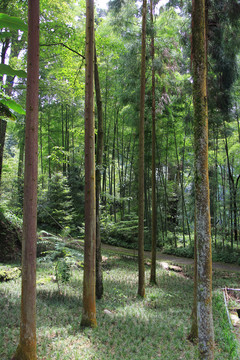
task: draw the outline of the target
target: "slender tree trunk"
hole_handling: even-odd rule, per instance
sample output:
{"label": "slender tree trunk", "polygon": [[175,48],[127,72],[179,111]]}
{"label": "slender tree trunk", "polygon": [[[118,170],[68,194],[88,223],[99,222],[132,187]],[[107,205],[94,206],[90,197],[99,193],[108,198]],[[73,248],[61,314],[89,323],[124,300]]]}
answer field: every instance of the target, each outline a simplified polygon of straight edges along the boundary
{"label": "slender tree trunk", "polygon": [[[233,250],[233,233],[234,235],[234,239],[236,243],[238,241],[237,226],[237,188],[240,175],[239,174],[236,181],[236,185],[235,183],[233,175],[233,170],[231,169],[229,156],[228,149],[228,144],[226,134],[225,135],[225,146],[227,158],[228,170],[229,177],[230,197],[230,201],[231,221],[231,247]],[[232,225],[233,222],[233,227]]]}
{"label": "slender tree trunk", "polygon": [[197,248],[197,308],[198,330],[198,336],[200,359],[209,360],[214,359],[214,337],[212,311],[212,263],[211,240],[210,206],[209,195],[208,162],[208,117],[207,94],[207,66],[206,43],[206,33],[205,28],[206,24],[205,13],[205,0],[193,0],[192,21],[192,47],[193,69],[193,93],[194,115],[194,140],[195,162],[195,232]]}
{"label": "slender tree trunk", "polygon": [[222,238],[222,242],[223,250],[225,246],[226,228],[226,204],[225,187],[225,165],[221,166],[221,170],[222,186],[223,206],[223,225]]}
{"label": "slender tree trunk", "polygon": [[[165,176],[163,179],[164,189],[165,199],[164,203],[165,209],[165,220],[164,218],[165,226],[165,237],[167,241],[168,233],[168,195],[167,191],[168,179],[168,158],[169,140],[168,131],[167,129],[166,136],[166,156],[165,165],[166,171]],[[172,243],[171,244],[172,246]]]}
{"label": "slender tree trunk", "polygon": [[69,119],[70,115],[69,114],[70,112],[68,108],[68,105],[66,105],[66,110],[65,127],[65,149],[66,153],[65,157],[66,167],[66,175],[70,174],[69,173],[69,169],[70,165],[69,160]]}
{"label": "slender tree trunk", "polygon": [[4,147],[5,141],[6,131],[7,125],[7,121],[2,119],[0,119],[0,188],[1,186],[2,174],[3,156]]}
{"label": "slender tree trunk", "polygon": [[23,175],[24,155],[25,141],[24,137],[25,133],[25,125],[24,128],[24,132],[21,131],[20,135],[21,137],[19,144],[19,152],[18,171],[18,202],[21,207],[23,206]]}
{"label": "slender tree trunk", "polygon": [[151,24],[152,28],[151,41],[151,45],[152,67],[152,241],[151,266],[150,283],[156,284],[156,259],[157,249],[156,245],[157,239],[157,223],[156,200],[156,122],[155,99],[155,80],[154,57],[155,53],[154,36],[154,31],[153,14],[154,16],[153,0],[150,1]]}
{"label": "slender tree trunk", "polygon": [[129,198],[128,203],[128,213],[130,216],[131,210],[131,198],[130,200],[132,192],[131,190],[132,188],[132,180],[133,168],[133,164],[135,152],[135,146],[136,136],[134,136],[134,139],[132,149],[132,153],[130,163],[130,168],[129,173],[130,171],[129,178],[129,185],[128,194]]}
{"label": "slender tree trunk", "polygon": [[85,231],[84,254],[84,267],[83,290],[83,311],[82,315],[81,326],[92,327],[97,327],[96,314],[96,298],[95,294],[96,284],[95,272],[96,254],[96,211],[95,166],[95,143],[94,120],[94,45],[94,0],[86,0],[86,58],[85,81]]}
{"label": "slender tree trunk", "polygon": [[[191,330],[189,335],[188,338],[190,341],[194,342],[197,340],[198,336],[198,332],[197,315],[197,289],[198,291],[197,284],[197,252],[196,233],[196,227],[194,230],[194,285],[193,302],[193,306],[191,318],[192,318]],[[196,223],[196,221],[194,225],[195,227]]]}
{"label": "slender tree trunk", "polygon": [[[102,193],[103,191],[104,195],[102,195],[102,202],[105,207],[106,205],[106,195],[107,171],[107,145],[108,137],[106,136],[104,145],[103,158],[103,167],[102,186]],[[105,84],[105,99],[104,104],[105,102],[104,111],[104,128],[103,130],[104,134],[107,134],[107,114],[108,94],[108,61],[107,63],[106,73]]]}
{"label": "slender tree trunk", "polygon": [[103,127],[103,121],[102,102],[101,97],[99,76],[98,69],[96,52],[96,48],[94,48],[94,55],[95,60],[94,67],[95,71],[94,73],[96,94],[97,112],[98,119],[97,138],[96,161],[96,222],[96,297],[101,300],[103,293],[103,287],[102,264],[101,245],[100,222],[100,202],[101,180],[101,175],[103,155],[104,136]]}
{"label": "slender tree trunk", "polygon": [[36,346],[36,241],[37,219],[37,190],[38,150],[38,99],[39,65],[39,0],[29,0],[28,5],[28,49],[27,82],[26,114],[25,147],[25,164],[24,187],[23,227],[22,262],[22,285],[20,335],[20,341],[13,359],[16,360],[33,360],[37,359]]}
{"label": "slender tree trunk", "polygon": [[139,191],[138,214],[139,218],[138,231],[138,268],[139,272],[138,283],[138,295],[144,298],[145,294],[145,281],[144,258],[144,120],[145,98],[145,73],[146,51],[146,9],[147,7],[146,0],[143,0],[142,19],[142,41],[141,64],[141,81],[140,104],[140,117],[139,140]]}
{"label": "slender tree trunk", "polygon": [[48,125],[47,123],[48,129],[48,180],[52,179],[51,178],[51,151],[50,134],[50,111],[49,109],[48,116]]}
{"label": "slender tree trunk", "polygon": [[185,204],[184,187],[184,174],[185,156],[185,151],[186,133],[186,129],[185,132],[184,139],[183,152],[182,163],[181,180],[181,189],[182,207],[182,224],[183,238],[183,242],[184,248],[186,243],[185,238]]}
{"label": "slender tree trunk", "polygon": [[41,111],[40,122],[40,135],[39,133],[40,137],[40,163],[41,173],[41,177],[42,189],[44,185],[44,181],[43,174],[44,173],[43,166],[43,140],[42,123],[42,113]]}
{"label": "slender tree trunk", "polygon": [[65,154],[64,156],[65,152],[65,139],[64,122],[64,114],[63,103],[61,106],[61,117],[62,133],[62,147],[63,153],[62,158],[63,162],[62,167],[63,176],[66,176],[66,167]]}

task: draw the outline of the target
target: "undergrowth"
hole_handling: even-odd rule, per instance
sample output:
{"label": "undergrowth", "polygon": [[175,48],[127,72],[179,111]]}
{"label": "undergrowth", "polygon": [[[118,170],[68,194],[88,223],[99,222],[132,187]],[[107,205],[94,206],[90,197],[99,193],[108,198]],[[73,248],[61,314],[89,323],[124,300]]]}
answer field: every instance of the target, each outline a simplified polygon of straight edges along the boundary
{"label": "undergrowth", "polygon": [[[62,283],[60,293],[55,278],[55,268],[49,254],[49,258],[44,261],[38,262],[37,275],[37,326],[38,360],[69,360],[120,360],[125,359],[138,360],[165,359],[163,360],[198,359],[197,347],[187,340],[191,323],[190,319],[192,304],[193,283],[190,277],[183,277],[173,272],[162,269],[159,262],[157,269],[157,286],[146,286],[146,296],[143,300],[137,296],[137,260],[129,257],[106,253],[104,257],[104,295],[102,300],[97,301],[97,315],[98,327],[94,329],[80,329],[82,306],[82,286],[83,270],[73,261],[71,265],[71,275],[68,280]],[[9,360],[16,349],[19,336],[20,302],[20,292],[21,282],[19,278],[11,281],[0,284],[0,360]],[[232,340],[226,341],[227,336],[232,337],[230,330],[226,328],[222,319],[223,310],[220,299],[216,293],[214,297],[214,319],[216,340],[215,359],[220,360],[230,359],[237,360]],[[219,272],[218,286],[225,286],[226,279]],[[228,286],[234,286],[237,280],[231,281],[231,276],[228,280]],[[146,283],[149,279],[149,267],[146,267]]]}
{"label": "undergrowth", "polygon": [[[214,248],[213,246],[212,251],[212,258],[213,262],[215,262],[236,263],[240,266],[240,250],[236,249],[235,247],[233,251],[230,247],[223,248],[219,247]],[[183,246],[179,247],[165,246],[163,250],[163,253],[168,254],[179,256],[179,257],[194,258],[194,247],[191,245],[184,247]]]}

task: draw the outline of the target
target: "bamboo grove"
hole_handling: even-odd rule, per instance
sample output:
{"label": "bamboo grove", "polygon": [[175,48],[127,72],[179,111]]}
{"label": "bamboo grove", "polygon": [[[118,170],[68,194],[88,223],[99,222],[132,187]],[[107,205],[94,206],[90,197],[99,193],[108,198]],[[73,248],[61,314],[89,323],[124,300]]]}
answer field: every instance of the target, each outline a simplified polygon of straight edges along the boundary
{"label": "bamboo grove", "polygon": [[[152,186],[152,127],[151,122],[152,100],[151,90],[152,86],[151,71],[155,72],[156,140],[156,230],[158,247],[172,247],[193,245],[194,194],[193,177],[193,106],[191,98],[192,80],[191,74],[190,3],[186,3],[182,9],[178,3],[171,7],[156,8],[152,24],[149,9],[147,17],[146,70],[144,177],[145,247],[151,248],[152,206],[151,202]],[[75,6],[72,2],[55,3],[52,9],[43,0],[41,4],[39,138],[39,195],[38,215],[39,227],[59,232],[69,226],[71,232],[77,234],[83,225],[84,211],[84,69],[85,11],[83,2]],[[140,84],[141,12],[135,3],[130,1],[117,9],[112,5],[110,12],[96,11],[95,38],[100,90],[102,104],[104,140],[101,170],[101,222],[103,240],[113,243],[118,242],[134,248],[137,242],[136,219],[137,212],[138,154],[138,127]],[[239,61],[238,50],[238,5],[233,0],[224,8],[211,1],[208,8],[208,83],[209,105],[209,168],[212,236],[213,246],[233,248],[238,245],[238,211],[239,195],[238,191],[239,111],[239,81],[237,75]],[[8,121],[2,173],[2,206],[11,207],[16,215],[21,215],[24,142],[24,115],[18,115],[14,123]],[[9,64],[18,69],[25,69],[26,42],[25,33],[19,38],[13,33],[11,39],[2,37],[2,63],[9,57]],[[9,75],[4,90],[24,107],[25,83],[23,78],[17,78]],[[6,10],[13,15],[26,16],[26,9],[20,2],[15,8],[9,1]],[[151,57],[151,40],[154,36],[154,58]],[[62,13],[67,14],[68,23]],[[5,55],[10,48],[10,55]]]}
{"label": "bamboo grove", "polygon": [[[194,221],[196,213],[195,200],[205,196],[198,186],[200,176],[196,174],[196,149],[205,141],[208,152],[204,161],[208,162],[209,198],[204,204],[210,203],[209,222],[209,256],[212,248],[230,259],[236,256],[239,246],[239,164],[240,138],[239,111],[239,53],[240,43],[239,28],[240,6],[237,1],[196,0],[192,2],[172,0],[164,6],[158,1],[143,2],[111,0],[107,10],[96,9],[93,19],[93,1],[85,2],[91,5],[91,24],[86,22],[86,11],[90,11],[84,1],[42,1],[40,3],[39,107],[38,144],[38,229],[64,236],[83,238],[87,233],[97,239],[97,249],[90,244],[87,250],[85,240],[85,260],[91,251],[97,251],[97,280],[99,284],[96,295],[100,298],[103,290],[100,264],[101,252],[101,241],[108,244],[139,249],[139,295],[144,297],[144,249],[152,250],[152,265],[156,248],[170,252],[192,255],[198,223]],[[25,137],[25,105],[27,82],[20,72],[26,68],[27,31],[3,28],[1,32],[1,105],[1,150],[0,154],[1,210],[10,212],[12,217],[20,220],[23,214],[24,184],[24,149],[28,147]],[[199,38],[194,32],[192,13],[195,7],[204,12],[204,26],[205,78],[197,88],[205,81],[204,100],[208,107],[208,139],[197,141],[195,118],[201,111],[196,110],[200,95],[196,93],[196,70],[202,66],[196,65],[196,50]],[[27,21],[27,3],[20,1],[3,1],[0,12]],[[87,88],[88,81],[93,86],[95,79],[95,131],[93,122],[94,104],[87,104],[87,100],[93,92],[93,87]],[[88,106],[92,107],[91,133],[87,134],[86,120]],[[92,234],[94,226],[83,228],[93,210],[94,216],[89,221],[97,222],[96,233]],[[92,321],[96,326],[95,310],[83,309],[83,322],[89,323],[85,317],[87,311],[94,315]],[[95,273],[84,284],[85,294],[88,294],[88,284],[93,285]],[[91,25],[92,32],[85,50],[85,36]],[[6,63],[19,72],[3,72]],[[13,114],[4,106],[14,101]],[[150,282],[155,283],[157,278],[152,267]],[[85,165],[89,158],[91,163],[91,172],[87,173]],[[97,207],[86,208],[86,203],[92,203],[96,200]],[[201,254],[201,240],[198,240],[198,254]],[[85,63],[93,65],[89,74]],[[89,257],[89,268],[96,270]],[[202,281],[198,268],[198,283]],[[214,358],[209,354],[201,359]],[[87,136],[92,142],[87,146]],[[211,345],[214,337],[210,333]],[[96,173],[96,194],[95,189],[95,169]],[[93,301],[86,298],[86,303]]]}

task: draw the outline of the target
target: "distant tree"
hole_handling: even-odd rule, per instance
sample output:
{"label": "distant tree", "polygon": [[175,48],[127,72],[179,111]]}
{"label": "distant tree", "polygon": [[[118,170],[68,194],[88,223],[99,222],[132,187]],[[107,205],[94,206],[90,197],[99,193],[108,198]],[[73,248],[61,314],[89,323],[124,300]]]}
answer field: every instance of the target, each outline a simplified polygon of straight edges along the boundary
{"label": "distant tree", "polygon": [[57,233],[62,230],[66,227],[68,227],[72,230],[75,228],[74,223],[75,217],[72,197],[71,190],[68,183],[67,177],[63,176],[62,173],[58,172],[53,175],[49,181],[48,189],[45,196],[39,200],[38,224],[41,228],[45,228],[46,230],[53,231],[53,230]]}
{"label": "distant tree", "polygon": [[205,0],[193,0],[192,19],[192,48],[193,70],[193,94],[194,116],[194,142],[195,164],[195,230],[197,257],[197,310],[198,336],[200,359],[205,359],[207,360],[214,359],[214,339],[212,309],[212,269],[211,236],[210,211],[209,189],[208,168],[208,116],[207,93],[207,66],[206,43]]}
{"label": "distant tree", "polygon": [[36,241],[37,219],[37,190],[38,150],[38,95],[39,73],[39,0],[29,0],[28,5],[28,50],[27,73],[26,117],[25,144],[25,162],[24,185],[23,225],[22,263],[22,283],[20,339],[16,352],[12,359],[15,360],[33,360],[37,359],[36,346]]}
{"label": "distant tree", "polygon": [[83,311],[82,315],[81,326],[93,327],[97,326],[96,315],[95,277],[96,249],[96,224],[95,169],[95,143],[94,120],[94,0],[86,0],[86,59],[85,82],[85,231],[84,254],[84,268],[83,291]]}

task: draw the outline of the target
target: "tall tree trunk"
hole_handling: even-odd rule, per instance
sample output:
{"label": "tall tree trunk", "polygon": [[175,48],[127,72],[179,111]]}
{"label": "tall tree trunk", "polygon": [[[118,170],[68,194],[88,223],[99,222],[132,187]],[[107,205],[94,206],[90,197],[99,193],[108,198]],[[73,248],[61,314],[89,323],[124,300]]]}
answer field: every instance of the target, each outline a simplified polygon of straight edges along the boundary
{"label": "tall tree trunk", "polygon": [[97,138],[96,161],[96,222],[96,297],[101,300],[103,293],[103,287],[102,264],[101,245],[100,222],[100,202],[101,180],[101,174],[103,158],[104,135],[103,128],[103,119],[102,102],[101,97],[99,76],[98,69],[96,52],[96,48],[94,46],[94,56],[95,60],[94,65],[95,72],[94,73],[96,94],[97,112],[98,119]]}
{"label": "tall tree trunk", "polygon": [[139,139],[139,191],[138,214],[139,218],[138,231],[138,268],[139,272],[138,283],[138,295],[144,298],[145,294],[145,281],[144,258],[144,120],[145,98],[145,80],[146,46],[146,9],[147,7],[146,0],[143,0],[142,19],[142,39],[141,62],[141,79],[140,102],[140,116]]}
{"label": "tall tree trunk", "polygon": [[224,165],[220,167],[221,171],[222,185],[223,206],[223,223],[222,238],[222,242],[223,250],[225,246],[226,228],[226,203],[225,186],[225,167]]}
{"label": "tall tree trunk", "polygon": [[64,122],[64,112],[63,103],[61,106],[61,123],[62,127],[61,125],[62,135],[62,149],[63,153],[62,157],[63,163],[62,168],[63,176],[66,176],[66,169],[65,152],[65,139]]}
{"label": "tall tree trunk", "polygon": [[[108,140],[108,136],[105,137],[103,156],[103,167],[102,186],[102,191],[104,195],[102,195],[102,202],[105,207],[106,205],[106,199],[107,179],[107,160]],[[106,73],[105,84],[105,99],[104,104],[105,102],[104,111],[104,122],[103,126],[104,126],[103,132],[107,135],[107,114],[108,94],[108,60],[107,63]]]}
{"label": "tall tree trunk", "polygon": [[7,125],[7,121],[2,119],[0,119],[0,188],[1,186],[2,174],[3,156],[4,147],[5,141],[6,131]]}
{"label": "tall tree trunk", "polygon": [[[237,221],[237,189],[240,176],[239,174],[236,180],[236,185],[233,175],[233,171],[231,168],[229,156],[228,147],[227,137],[225,131],[225,146],[227,158],[228,171],[229,177],[230,198],[230,209],[231,217],[230,215],[231,221],[231,247],[233,250],[233,233],[235,242],[239,241],[238,240]],[[233,227],[232,225],[233,222]]]}
{"label": "tall tree trunk", "polygon": [[[6,131],[7,125],[7,121],[3,119],[0,119],[0,188],[1,186],[2,174],[3,156],[4,147],[5,141]],[[8,48],[9,50],[10,42],[10,38],[6,38],[4,42],[2,43],[1,54],[1,64],[5,64],[6,57],[7,53]],[[3,76],[0,76],[0,82],[1,84],[3,80]],[[4,6],[5,9],[8,6]]]}
{"label": "tall tree trunk", "polygon": [[192,21],[192,47],[193,69],[193,93],[194,115],[194,141],[195,163],[195,232],[197,248],[197,304],[198,336],[200,359],[209,360],[214,358],[214,337],[212,311],[212,263],[211,240],[210,206],[209,195],[208,162],[208,117],[207,94],[207,66],[206,43],[206,33],[205,28],[206,24],[205,13],[205,0],[193,0]]}
{"label": "tall tree trunk", "polygon": [[20,135],[21,138],[19,144],[19,152],[18,171],[18,202],[21,207],[23,206],[23,174],[24,154],[25,142],[24,144],[25,138],[24,139],[25,131],[25,125],[23,131],[21,131],[19,135]]}
{"label": "tall tree trunk", "polygon": [[96,284],[95,273],[96,251],[96,204],[95,181],[95,143],[94,120],[94,45],[94,0],[86,0],[86,58],[85,81],[85,230],[84,253],[84,266],[83,289],[83,310],[81,322],[81,326],[92,327],[97,326],[96,315],[96,301],[95,290]]}
{"label": "tall tree trunk", "polygon": [[157,223],[156,200],[156,122],[155,99],[155,79],[154,58],[155,52],[154,35],[154,31],[153,14],[154,16],[153,0],[150,1],[151,24],[152,28],[151,41],[151,45],[152,67],[152,236],[151,259],[151,266],[150,283],[156,284],[156,258],[157,250],[156,246],[157,238]]}
{"label": "tall tree trunk", "polygon": [[47,126],[48,130],[48,183],[51,178],[51,151],[50,134],[50,110],[49,108],[48,117],[48,122]]}
{"label": "tall tree trunk", "polygon": [[40,135],[39,133],[40,137],[40,163],[41,173],[41,177],[42,189],[44,186],[44,179],[43,172],[44,174],[43,165],[43,140],[42,123],[42,113],[41,111],[40,120]]}
{"label": "tall tree trunk", "polygon": [[129,179],[128,196],[129,197],[128,204],[128,213],[130,216],[131,210],[131,203],[132,187],[132,181],[133,169],[133,165],[135,153],[135,148],[136,136],[134,136],[134,138],[132,148],[131,160],[130,161]]}
{"label": "tall tree trunk", "polygon": [[24,186],[23,228],[22,262],[21,322],[20,323],[20,341],[13,359],[16,360],[33,360],[37,359],[36,346],[36,241],[37,219],[37,182],[38,160],[38,99],[39,77],[39,0],[29,0],[28,5],[28,45],[27,80],[26,114],[25,147],[25,163]]}
{"label": "tall tree trunk", "polygon": [[198,332],[197,315],[197,289],[198,291],[197,284],[197,252],[196,233],[196,221],[194,224],[195,229],[194,227],[194,283],[193,302],[193,307],[191,316],[192,320],[191,329],[188,338],[190,341],[194,342],[197,340],[198,336]]}

